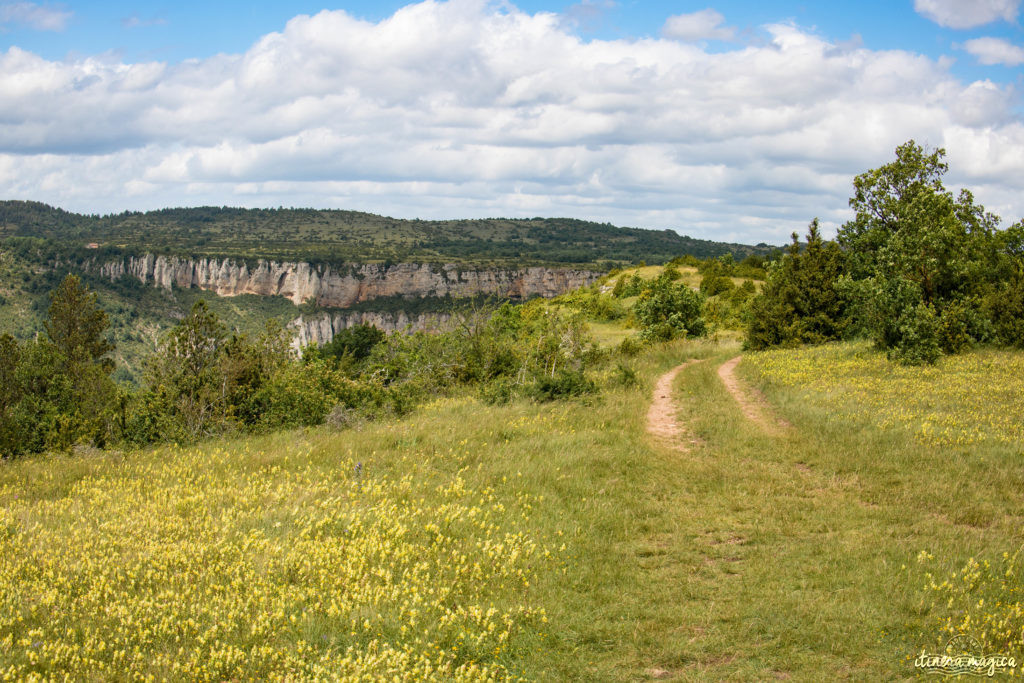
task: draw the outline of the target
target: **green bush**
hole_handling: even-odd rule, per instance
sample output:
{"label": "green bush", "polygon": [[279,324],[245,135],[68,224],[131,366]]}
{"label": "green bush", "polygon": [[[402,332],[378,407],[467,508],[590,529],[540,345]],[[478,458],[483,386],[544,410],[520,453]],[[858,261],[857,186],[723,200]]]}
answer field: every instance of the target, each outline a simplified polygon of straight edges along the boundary
{"label": "green bush", "polygon": [[631,366],[621,361],[617,363],[613,373],[613,383],[618,386],[629,387],[633,387],[638,386],[640,382],[637,371]]}
{"label": "green bush", "polygon": [[614,288],[613,287],[612,295],[617,298],[626,298],[639,295],[648,285],[647,281],[645,280],[636,273],[629,277],[622,276],[618,279]]}
{"label": "green bush", "polygon": [[940,313],[937,323],[937,340],[943,353],[956,354],[971,348],[977,343],[986,341],[994,337],[991,323],[984,315],[979,304],[972,298],[949,302]]}
{"label": "green bush", "polygon": [[705,298],[684,285],[678,285],[666,278],[659,277],[641,294],[634,308],[635,313],[640,326],[640,337],[645,341],[665,341],[685,336],[702,336],[707,332],[702,313]]}
{"label": "green bush", "polygon": [[644,346],[643,341],[633,336],[628,336],[621,341],[618,347],[618,353],[623,356],[629,357],[633,357],[637,355],[643,350]]}
{"label": "green bush", "polygon": [[1024,348],[1024,276],[1015,274],[999,284],[984,298],[981,308],[984,315],[991,323],[995,340],[1002,345]]}
{"label": "green bush", "polygon": [[513,383],[507,378],[499,378],[489,382],[481,383],[478,391],[478,395],[481,401],[488,405],[503,405],[507,403],[512,399],[513,393]]}
{"label": "green bush", "polygon": [[939,339],[939,320],[931,304],[919,303],[915,307],[905,310],[897,322],[898,338],[888,351],[889,357],[903,364],[911,365],[934,364],[941,354]]}
{"label": "green bush", "polygon": [[539,401],[551,401],[563,398],[582,395],[594,392],[597,388],[596,384],[581,371],[575,370],[559,370],[552,376],[541,376],[536,378],[529,390],[529,395]]}
{"label": "green bush", "polygon": [[311,360],[315,358],[329,358],[339,361],[344,358],[350,358],[355,361],[360,361],[368,357],[374,346],[384,340],[385,336],[384,332],[370,324],[361,324],[342,330],[335,334],[331,341],[321,346],[312,345],[303,350],[303,357]]}
{"label": "green bush", "polygon": [[703,277],[700,284],[700,292],[708,297],[714,296],[728,292],[732,290],[736,287],[732,280],[728,276],[714,274],[710,274]]}

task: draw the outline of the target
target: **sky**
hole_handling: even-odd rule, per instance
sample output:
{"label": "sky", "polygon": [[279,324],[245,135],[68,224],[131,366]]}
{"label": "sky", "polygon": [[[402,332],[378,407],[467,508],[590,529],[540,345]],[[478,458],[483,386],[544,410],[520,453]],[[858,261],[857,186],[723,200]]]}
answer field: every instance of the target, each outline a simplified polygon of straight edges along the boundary
{"label": "sky", "polygon": [[782,244],[818,216],[827,236],[852,216],[847,204],[855,175],[893,160],[895,147],[909,140],[946,150],[951,190],[966,187],[1007,225],[1024,218],[1024,36],[1021,0],[863,0],[859,3],[728,0],[645,2],[641,0],[354,2],[176,1],[0,2],[0,199],[31,199],[89,214],[203,205],[342,208],[405,218],[448,218],[562,216],[677,232],[705,239]]}

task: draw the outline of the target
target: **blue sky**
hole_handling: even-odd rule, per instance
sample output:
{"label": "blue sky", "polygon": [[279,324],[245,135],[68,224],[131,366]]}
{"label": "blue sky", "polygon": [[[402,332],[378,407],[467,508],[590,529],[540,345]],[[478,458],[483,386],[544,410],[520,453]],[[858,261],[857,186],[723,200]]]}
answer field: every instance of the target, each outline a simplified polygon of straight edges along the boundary
{"label": "blue sky", "polygon": [[695,3],[592,0],[585,2],[349,2],[326,6],[305,2],[0,2],[0,198],[37,199],[80,211],[103,212],[205,203],[253,206],[303,205],[357,209],[405,217],[447,218],[498,215],[566,215],[721,239],[779,242],[817,215],[831,231],[845,219],[851,176],[888,160],[895,146],[908,138],[948,149],[951,185],[967,186],[1010,223],[1024,216],[1024,37],[1019,0],[918,0],[846,3],[716,1]]}

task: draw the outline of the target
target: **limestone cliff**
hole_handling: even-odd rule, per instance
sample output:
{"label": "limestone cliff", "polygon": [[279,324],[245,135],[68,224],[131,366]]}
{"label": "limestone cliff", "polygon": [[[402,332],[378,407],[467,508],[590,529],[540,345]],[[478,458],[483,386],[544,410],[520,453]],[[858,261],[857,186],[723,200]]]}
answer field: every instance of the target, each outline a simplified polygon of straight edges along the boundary
{"label": "limestone cliff", "polygon": [[430,330],[443,328],[451,319],[451,315],[447,313],[432,313],[410,314],[403,312],[336,311],[330,313],[326,312],[314,317],[298,317],[288,325],[296,331],[292,344],[293,348],[300,349],[314,342],[320,345],[329,343],[336,334],[347,328],[362,324],[370,324],[385,332]]}
{"label": "limestone cliff", "polygon": [[82,264],[88,269],[97,268],[102,275],[113,280],[126,275],[163,288],[197,288],[214,292],[222,297],[249,294],[286,297],[296,304],[311,300],[321,307],[344,308],[385,296],[429,297],[489,295],[519,299],[534,296],[550,297],[593,282],[600,273],[576,269],[533,267],[518,269],[467,269],[450,264],[442,265],[418,263],[318,265],[302,262],[277,262],[260,260],[254,266],[231,259],[195,259],[147,254],[96,264]]}

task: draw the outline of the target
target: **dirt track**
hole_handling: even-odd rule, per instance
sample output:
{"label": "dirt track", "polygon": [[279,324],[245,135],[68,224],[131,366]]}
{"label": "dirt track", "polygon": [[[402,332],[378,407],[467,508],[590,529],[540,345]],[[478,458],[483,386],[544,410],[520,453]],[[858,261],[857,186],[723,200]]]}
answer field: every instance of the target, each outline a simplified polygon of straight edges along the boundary
{"label": "dirt track", "polygon": [[738,403],[745,417],[768,431],[776,431],[791,427],[787,421],[774,415],[772,408],[765,398],[757,389],[748,386],[736,376],[735,369],[742,357],[737,356],[723,363],[718,369],[718,373],[726,388]]}
{"label": "dirt track", "polygon": [[648,432],[660,439],[672,442],[675,447],[681,450],[685,450],[696,441],[692,439],[685,439],[687,432],[684,426],[680,424],[676,418],[677,409],[672,399],[672,383],[678,373],[690,365],[701,361],[691,360],[674,368],[660,377],[655,386],[651,405],[648,414]]}

